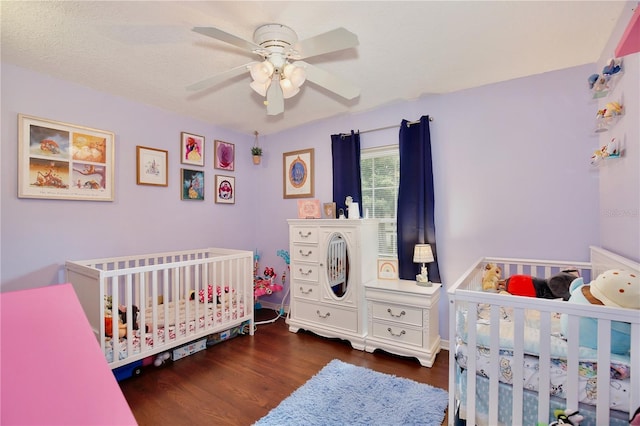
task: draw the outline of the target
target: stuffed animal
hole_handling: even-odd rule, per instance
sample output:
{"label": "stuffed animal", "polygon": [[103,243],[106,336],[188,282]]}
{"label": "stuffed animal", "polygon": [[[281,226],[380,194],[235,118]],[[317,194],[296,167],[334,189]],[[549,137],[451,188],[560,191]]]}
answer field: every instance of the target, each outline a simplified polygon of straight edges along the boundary
{"label": "stuffed animal", "polygon": [[610,117],[622,115],[623,111],[623,107],[620,103],[616,102],[610,102],[605,105],[603,117]]}
{"label": "stuffed animal", "polygon": [[556,420],[548,425],[551,426],[555,426],[564,424],[569,425],[577,426],[584,420],[584,416],[580,415],[578,411],[574,410],[567,409],[565,410],[557,409],[553,411],[555,416],[556,416]]}
{"label": "stuffed animal", "polygon": [[512,295],[551,299],[555,299],[562,298],[564,301],[569,300],[570,294],[569,288],[573,280],[579,276],[576,269],[566,269],[548,279],[549,280],[525,275],[514,275],[508,278],[499,284],[499,288],[504,288],[505,292]]}
{"label": "stuffed animal", "polygon": [[487,291],[498,292],[498,284],[501,278],[501,268],[493,263],[487,263],[484,269],[483,273],[482,284],[483,291]]}
{"label": "stuffed animal", "polygon": [[[568,303],[591,304],[636,309],[640,309],[640,278],[637,274],[618,269],[612,269],[602,273],[589,284],[585,285],[582,278],[576,278],[570,288],[571,296]],[[611,321],[611,352],[615,354],[627,355],[630,350],[630,324],[616,321]],[[597,319],[588,317],[581,317],[579,342],[580,346],[597,349]],[[564,313],[561,317],[561,326],[563,334],[567,336],[568,322],[568,316]]]}
{"label": "stuffed animal", "polygon": [[605,76],[610,76],[619,72],[622,71],[622,59],[620,58],[611,58],[604,67],[602,73]]}

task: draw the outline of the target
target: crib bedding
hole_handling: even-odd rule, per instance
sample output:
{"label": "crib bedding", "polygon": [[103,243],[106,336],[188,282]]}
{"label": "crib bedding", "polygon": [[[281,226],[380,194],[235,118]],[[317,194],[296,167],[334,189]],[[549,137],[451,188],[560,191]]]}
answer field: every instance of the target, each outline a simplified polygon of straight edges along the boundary
{"label": "crib bedding", "polygon": [[[476,391],[474,403],[476,408],[476,425],[481,426],[488,426],[489,400],[489,379],[480,375],[476,379]],[[511,407],[513,403],[512,386],[504,383],[499,383],[498,392],[498,426],[513,424]],[[538,425],[538,408],[539,396],[537,392],[525,389],[523,395],[523,408],[522,425]],[[458,414],[461,419],[467,419],[467,408],[466,393],[467,379],[466,374],[462,373],[455,389],[456,398],[460,401],[460,405]],[[595,411],[595,406],[580,402],[577,408],[584,419],[579,426],[597,426]],[[608,426],[629,426],[628,418],[625,412],[615,410],[611,410],[609,414]],[[553,394],[549,399],[549,419],[554,419],[554,410],[565,410],[567,401]]]}
{"label": "crib bedding", "polygon": [[[539,356],[540,338],[540,311],[534,310],[525,310],[524,321],[524,354]],[[477,317],[473,317],[471,322],[476,324],[477,345],[486,348],[490,347],[490,337],[491,325],[490,321],[491,305],[485,304],[477,304]],[[567,342],[561,332],[561,315],[555,312],[551,317],[550,353],[551,358],[566,360],[568,347]],[[513,311],[511,307],[496,306],[500,311],[500,348],[510,350],[514,349],[514,322]],[[466,330],[468,311],[464,309],[457,309],[457,335],[463,342],[467,342],[467,330]],[[597,350],[580,346],[579,354],[580,360],[593,362],[597,361]],[[611,361],[616,364],[629,365],[630,361],[628,356],[611,354]]]}
{"label": "crib bedding", "polygon": [[[147,325],[143,329],[133,330],[132,346],[134,355],[141,353],[141,340],[145,339],[145,346],[152,348],[154,344],[161,345],[196,332],[211,328],[213,324],[229,323],[245,315],[244,303],[207,304],[206,310],[204,303],[199,303],[194,300],[180,300],[177,307],[178,311],[178,327],[176,327],[176,304],[172,302],[167,303],[169,327],[165,330],[165,324],[164,317],[165,313],[164,304],[157,305],[157,327],[154,334],[152,325],[153,309],[149,308],[145,309],[144,321]],[[128,358],[128,342],[127,337],[118,339],[118,361]],[[105,355],[108,362],[114,362],[113,345],[113,338],[105,338]],[[198,303],[198,317],[196,322],[196,303]]]}
{"label": "crib bedding", "polygon": [[[526,310],[524,316],[524,389],[538,391],[540,331],[540,310]],[[550,359],[551,368],[550,373],[550,394],[566,398],[564,390],[567,376],[567,343],[561,334],[560,314],[551,314]],[[499,359],[500,365],[499,382],[512,385],[514,334],[513,308],[495,305],[494,309],[500,309],[500,346]],[[628,399],[630,388],[630,358],[622,355],[611,354],[610,375],[611,379],[610,394],[610,408],[629,412]],[[491,361],[489,349],[491,323],[490,325],[491,305],[477,304],[477,321],[472,319],[471,324],[477,324],[476,373],[487,378]],[[591,405],[597,400],[597,351],[581,347],[579,367],[579,402]],[[466,342],[467,334],[466,329],[468,310],[459,309],[458,333],[456,349],[456,363],[466,370],[469,353]]]}
{"label": "crib bedding", "polygon": [[[629,411],[628,395],[631,390],[631,384],[629,379],[630,369],[628,364],[612,363],[610,373],[611,378],[609,390],[610,394],[610,408],[622,411]],[[597,364],[589,361],[579,362],[579,369],[578,398],[579,402],[589,405],[593,405],[597,399],[598,390],[597,385]],[[550,395],[562,398],[566,398],[565,392],[567,376],[567,361],[560,359],[550,359]],[[524,355],[523,371],[524,389],[537,392],[539,380],[539,358],[531,355]],[[514,364],[513,351],[501,349],[499,353],[498,360],[500,366],[499,373],[499,382],[508,385],[512,384]],[[475,352],[476,364],[476,373],[484,378],[488,377],[491,363],[496,361],[492,358],[489,350],[485,348],[478,348]],[[456,362],[462,368],[466,369],[469,353],[467,344],[461,343],[457,345]]]}

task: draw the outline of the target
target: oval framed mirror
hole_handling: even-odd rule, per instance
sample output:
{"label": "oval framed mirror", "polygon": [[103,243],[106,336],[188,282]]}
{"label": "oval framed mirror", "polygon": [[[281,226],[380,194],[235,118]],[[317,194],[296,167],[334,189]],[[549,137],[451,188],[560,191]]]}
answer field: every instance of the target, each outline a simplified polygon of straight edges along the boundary
{"label": "oval framed mirror", "polygon": [[333,294],[338,298],[344,297],[347,292],[349,283],[349,268],[350,270],[348,248],[345,238],[339,233],[333,233],[328,242],[326,255],[327,255],[326,269],[328,286]]}

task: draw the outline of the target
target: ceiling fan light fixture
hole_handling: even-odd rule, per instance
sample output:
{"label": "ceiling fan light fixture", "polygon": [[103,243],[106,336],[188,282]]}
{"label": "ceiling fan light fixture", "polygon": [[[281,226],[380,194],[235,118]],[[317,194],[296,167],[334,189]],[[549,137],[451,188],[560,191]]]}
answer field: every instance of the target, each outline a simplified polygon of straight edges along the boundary
{"label": "ceiling fan light fixture", "polygon": [[294,96],[300,91],[299,87],[295,86],[290,79],[286,78],[284,78],[280,80],[280,85],[282,89],[283,94],[283,98],[286,99],[290,98]]}
{"label": "ceiling fan light fixture", "polygon": [[292,63],[287,63],[284,68],[283,71],[285,77],[290,80],[295,87],[299,87],[305,82],[306,78],[306,71],[301,67],[291,64]]}
{"label": "ceiling fan light fixture", "polygon": [[265,61],[253,64],[250,68],[250,73],[252,78],[255,82],[263,84],[269,81],[274,71],[274,67],[269,60],[265,60]]}
{"label": "ceiling fan light fixture", "polygon": [[251,84],[250,82],[250,87],[256,92],[262,96],[265,97],[268,89],[271,83],[271,79],[269,79],[264,83],[260,83],[254,80]]}

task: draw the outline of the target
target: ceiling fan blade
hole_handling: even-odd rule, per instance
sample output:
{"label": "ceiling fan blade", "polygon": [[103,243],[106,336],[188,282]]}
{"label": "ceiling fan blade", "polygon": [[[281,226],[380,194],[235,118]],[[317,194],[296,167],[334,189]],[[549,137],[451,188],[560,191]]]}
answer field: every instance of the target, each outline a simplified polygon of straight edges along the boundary
{"label": "ceiling fan blade", "polygon": [[298,42],[294,44],[293,48],[298,54],[293,56],[300,59],[316,56],[353,47],[358,46],[359,43],[357,35],[341,27],[336,29]]}
{"label": "ceiling fan blade", "polygon": [[221,30],[214,27],[193,27],[193,31],[236,46],[242,49],[252,51],[262,49],[259,45],[234,35]]}
{"label": "ceiling fan blade", "polygon": [[256,62],[250,62],[250,63],[237,67],[231,69],[190,85],[186,87],[187,90],[192,91],[196,91],[212,87],[224,81],[249,71],[250,66]]}
{"label": "ceiling fan blade", "polygon": [[280,114],[284,112],[284,98],[282,89],[279,83],[279,76],[276,76],[269,87],[267,93],[266,97],[267,103],[267,115],[276,115]]}
{"label": "ceiling fan blade", "polygon": [[354,99],[360,95],[360,89],[351,83],[336,76],[330,73],[303,61],[297,61],[292,64],[305,68],[306,74],[306,80],[310,81],[348,100]]}

